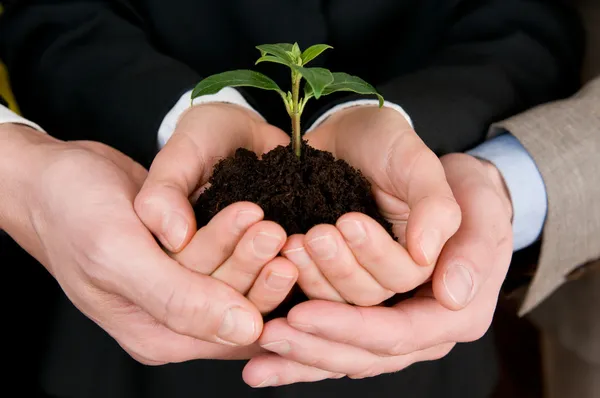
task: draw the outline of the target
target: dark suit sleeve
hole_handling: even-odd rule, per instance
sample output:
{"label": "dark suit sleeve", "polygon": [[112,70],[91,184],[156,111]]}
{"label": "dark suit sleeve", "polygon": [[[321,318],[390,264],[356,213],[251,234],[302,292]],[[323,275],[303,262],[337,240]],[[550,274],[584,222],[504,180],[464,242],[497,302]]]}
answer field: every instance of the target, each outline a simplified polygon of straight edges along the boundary
{"label": "dark suit sleeve", "polygon": [[29,0],[10,3],[0,21],[0,56],[8,67],[13,88],[23,114],[45,126],[50,133],[62,139],[85,139],[101,141],[122,151],[146,165],[150,163],[157,150],[157,132],[163,118],[179,98],[201,78],[186,65],[161,53],[151,45],[143,29],[143,22],[124,2],[82,1],[38,1]]}
{"label": "dark suit sleeve", "polygon": [[[488,127],[491,123],[540,103],[567,96],[577,88],[583,41],[582,29],[575,12],[555,1],[505,0],[471,1],[466,0],[456,8],[453,22],[440,39],[439,47],[424,67],[376,86],[386,99],[403,107],[413,121],[417,132],[437,154],[468,150],[485,139]],[[313,115],[312,120],[338,103],[358,98],[354,96],[334,99]]]}

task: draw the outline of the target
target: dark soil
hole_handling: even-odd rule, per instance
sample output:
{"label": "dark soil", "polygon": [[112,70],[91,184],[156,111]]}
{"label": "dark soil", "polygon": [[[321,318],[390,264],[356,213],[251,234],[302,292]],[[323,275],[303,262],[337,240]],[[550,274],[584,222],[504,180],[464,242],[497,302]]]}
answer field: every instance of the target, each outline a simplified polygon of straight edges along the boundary
{"label": "dark soil", "polygon": [[377,221],[393,236],[391,224],[382,217],[378,211],[368,180],[358,171],[342,160],[336,160],[331,153],[318,150],[304,144],[301,159],[295,156],[290,146],[280,146],[267,153],[259,160],[255,153],[244,149],[237,149],[235,156],[220,161],[215,167],[209,181],[210,187],[202,193],[194,208],[199,227],[206,225],[213,216],[228,205],[241,201],[248,201],[258,204],[264,211],[266,220],[271,220],[282,226],[289,235],[306,232],[317,224],[335,224],[338,218],[347,212],[360,212],[368,215]]}

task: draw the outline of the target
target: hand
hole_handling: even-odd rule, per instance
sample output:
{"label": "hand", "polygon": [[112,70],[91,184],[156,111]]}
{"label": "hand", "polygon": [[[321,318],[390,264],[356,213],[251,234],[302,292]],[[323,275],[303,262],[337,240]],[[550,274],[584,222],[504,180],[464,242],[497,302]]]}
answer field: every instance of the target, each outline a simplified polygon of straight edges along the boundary
{"label": "hand", "polygon": [[[159,364],[201,358],[247,358],[260,349],[256,346],[247,346],[257,339],[262,329],[262,315],[247,298],[217,279],[196,273],[180,265],[163,251],[133,211],[133,200],[146,176],[146,171],[126,156],[102,144],[86,142],[63,143],[27,128],[18,128],[5,134],[0,130],[2,141],[0,168],[3,186],[0,213],[0,225],[26,250],[39,260],[56,279],[74,305],[111,335],[131,356],[146,364]],[[232,245],[227,239],[241,225],[233,223],[236,208],[225,210],[210,227],[224,230],[219,244]],[[265,283],[267,274],[263,272],[249,290],[249,298],[267,295],[272,301],[274,296],[285,296],[284,289],[273,293]],[[264,269],[289,272],[292,265],[284,262],[270,262]],[[253,214],[254,219],[243,219],[250,232],[262,214]],[[263,310],[267,311],[274,304],[262,301]],[[242,240],[239,246],[245,249],[248,242]]]}
{"label": "hand", "polygon": [[237,148],[243,147],[254,151],[259,155],[279,145],[287,145],[290,139],[285,133],[265,122],[254,113],[236,105],[217,103],[191,107],[181,118],[174,134],[157,156],[152,165],[148,177],[135,201],[135,208],[142,221],[159,239],[173,258],[196,273],[207,275],[224,282],[249,298],[263,314],[270,312],[286,297],[297,278],[297,269],[288,260],[276,257],[287,239],[285,231],[274,222],[262,221],[264,214],[258,205],[245,202],[233,204],[216,215],[209,224],[197,231],[193,209],[190,200],[195,200],[201,187],[205,185],[216,162],[234,153]]}
{"label": "hand", "polygon": [[431,284],[423,285],[414,297],[387,308],[381,307],[362,308],[340,303],[320,301],[309,301],[294,307],[285,319],[277,319],[267,324],[259,341],[262,347],[280,355],[264,355],[253,358],[244,369],[244,379],[249,385],[261,387],[343,377],[360,378],[398,371],[416,362],[437,359],[446,355],[457,342],[469,342],[480,338],[488,329],[492,320],[500,289],[508,269],[512,253],[512,204],[499,172],[492,165],[463,154],[452,154],[442,158],[448,181],[463,213],[462,223],[457,233],[449,239],[440,256]]}
{"label": "hand", "polygon": [[460,226],[461,213],[449,187],[440,160],[422,141],[401,114],[393,109],[362,106],[347,109],[337,113],[316,129],[305,136],[309,144],[317,148],[329,151],[358,169],[370,180],[380,212],[393,224],[393,232],[400,239],[397,243],[377,222],[362,214],[352,213],[342,216],[335,225],[320,225],[313,228],[305,236],[297,235],[290,237],[282,253],[300,269],[299,284],[309,298],[352,303],[363,306],[376,305],[396,294],[412,290],[430,278],[442,247]]}
{"label": "hand", "polygon": [[183,114],[173,135],[154,160],[147,179],[135,201],[135,209],[141,220],[169,251],[177,253],[189,243],[196,231],[196,224],[193,210],[190,200],[195,200],[207,182],[215,164],[223,158],[233,155],[237,148],[245,148],[261,155],[279,145],[287,145],[291,140],[285,133],[261,119],[258,115],[237,105],[221,103],[196,105]]}

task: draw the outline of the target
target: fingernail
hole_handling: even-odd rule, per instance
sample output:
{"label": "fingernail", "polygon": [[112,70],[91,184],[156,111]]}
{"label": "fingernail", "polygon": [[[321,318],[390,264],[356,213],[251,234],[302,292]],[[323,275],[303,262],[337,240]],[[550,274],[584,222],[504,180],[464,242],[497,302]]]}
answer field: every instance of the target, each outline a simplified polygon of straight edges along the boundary
{"label": "fingernail", "polygon": [[444,275],[443,281],[448,294],[454,302],[462,307],[467,305],[471,298],[473,290],[473,282],[471,274],[466,267],[457,264],[449,266]]}
{"label": "fingernail", "polygon": [[328,260],[332,258],[336,255],[337,251],[337,245],[334,239],[331,235],[325,235],[313,239],[308,242],[312,252],[318,259],[323,260]]}
{"label": "fingernail", "polygon": [[238,212],[235,221],[235,227],[239,230],[244,230],[253,224],[261,220],[263,215],[255,211],[243,210]]}
{"label": "fingernail", "polygon": [[182,216],[175,212],[171,212],[168,216],[165,216],[163,223],[163,229],[164,237],[170,247],[171,250],[176,250],[180,248],[186,238],[189,226],[185,219]]}
{"label": "fingernail", "polygon": [[276,353],[280,355],[284,355],[290,352],[291,351],[291,347],[290,343],[286,340],[280,340],[282,341],[278,341],[262,345],[260,346],[263,348],[269,351]]}
{"label": "fingernail", "polygon": [[420,246],[428,264],[432,264],[435,260],[439,254],[441,250],[441,235],[439,231],[434,229],[429,229],[431,230],[426,230],[422,233],[420,241]]}
{"label": "fingernail", "polygon": [[353,220],[349,220],[338,223],[338,228],[341,232],[345,239],[351,244],[359,244],[366,239],[366,231],[362,222],[357,221]]}
{"label": "fingernail", "polygon": [[317,330],[316,329],[313,325],[302,324],[296,323],[289,323],[289,327],[290,326],[300,331],[307,332],[305,333],[315,334]]}
{"label": "fingernail", "polygon": [[256,388],[260,388],[272,386],[276,385],[279,381],[279,380],[278,376],[270,376],[262,382],[259,384],[252,387]]}
{"label": "fingernail", "polygon": [[293,276],[280,274],[275,272],[271,272],[267,278],[266,282],[269,287],[274,290],[282,290],[288,288],[294,278]]}
{"label": "fingernail", "polygon": [[301,268],[308,266],[311,262],[310,258],[304,247],[299,247],[301,248],[291,249],[283,252],[283,255],[291,261],[298,267]]}
{"label": "fingernail", "polygon": [[259,232],[253,240],[253,246],[256,256],[260,258],[265,258],[270,257],[276,254],[282,241],[280,237],[276,235],[272,235],[264,232]]}
{"label": "fingernail", "polygon": [[255,335],[255,321],[253,315],[249,312],[239,307],[232,307],[226,312],[219,329],[217,333],[218,337],[224,341],[237,345],[243,345],[248,343]]}

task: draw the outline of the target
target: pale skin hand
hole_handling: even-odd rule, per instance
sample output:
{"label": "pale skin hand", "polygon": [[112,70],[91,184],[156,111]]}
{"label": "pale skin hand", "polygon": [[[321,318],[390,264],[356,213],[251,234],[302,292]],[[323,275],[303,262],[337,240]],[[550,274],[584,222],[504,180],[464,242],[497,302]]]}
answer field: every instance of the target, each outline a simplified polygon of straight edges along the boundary
{"label": "pale skin hand", "polygon": [[[253,358],[244,369],[243,378],[251,386],[262,387],[343,377],[360,378],[398,371],[416,362],[433,360],[443,357],[459,342],[469,342],[480,338],[488,329],[492,320],[500,289],[508,270],[512,253],[512,204],[499,172],[494,166],[463,154],[452,154],[441,158],[448,181],[462,212],[462,222],[458,231],[448,241],[441,252],[431,283],[422,286],[414,297],[390,307],[358,307],[346,304],[323,301],[309,301],[294,307],[285,319],[277,319],[267,324],[259,341],[261,346],[277,354],[264,355]],[[449,285],[462,288],[463,294],[454,298],[450,296],[447,289]],[[457,305],[457,297],[461,298],[462,305]]]}
{"label": "pale skin hand", "polygon": [[393,231],[400,241],[395,241],[377,222],[363,214],[351,213],[342,216],[335,225],[320,225],[313,228],[305,235],[290,236],[282,254],[292,261],[300,270],[298,283],[309,298],[352,303],[363,306],[376,305],[398,293],[410,291],[429,279],[443,246],[458,229],[461,219],[461,213],[446,179],[444,171],[438,158],[420,139],[403,116],[395,110],[367,106],[351,108],[337,113],[305,137],[311,146],[329,151],[358,169],[370,180],[380,211],[393,225]]}
{"label": "pale skin hand", "polygon": [[[140,218],[152,233],[158,237],[173,258],[193,271],[223,281],[241,293],[246,294],[264,314],[278,306],[293,286],[297,278],[297,269],[285,258],[275,258],[287,240],[286,232],[278,224],[268,221],[261,221],[264,215],[260,207],[252,203],[240,202],[232,205],[215,216],[207,226],[197,231],[192,203],[206,184],[215,164],[220,160],[232,155],[239,147],[251,150],[261,155],[279,145],[289,145],[290,138],[282,131],[264,121],[255,113],[236,105],[220,103],[193,106],[181,118],[173,135],[154,160],[147,179],[135,200],[135,209]],[[268,282],[271,287],[258,290],[250,290],[255,281],[264,285]],[[224,223],[239,225],[228,230],[223,229]]]}
{"label": "pale skin hand", "polygon": [[[296,277],[295,267],[286,260],[265,255],[264,246],[251,243],[263,232],[273,233],[273,225],[261,225],[262,212],[253,205],[240,203],[223,210],[199,235],[205,234],[203,242],[212,249],[206,252],[210,261],[222,260],[203,273],[221,273],[219,277],[212,277],[187,269],[199,263],[186,260],[185,251],[180,253],[184,267],[163,251],[134,212],[133,201],[147,174],[141,166],[122,154],[102,144],[87,142],[64,143],[25,127],[2,125],[0,129],[1,149],[0,172],[2,179],[0,225],[26,250],[39,260],[56,279],[75,306],[111,335],[132,357],[145,364],[158,364],[204,358],[248,358],[260,350],[254,342],[262,331],[262,314],[270,311],[286,296]],[[226,273],[240,256],[253,259],[256,277],[250,284],[232,287],[237,280]],[[228,256],[225,247],[232,251]]]}

